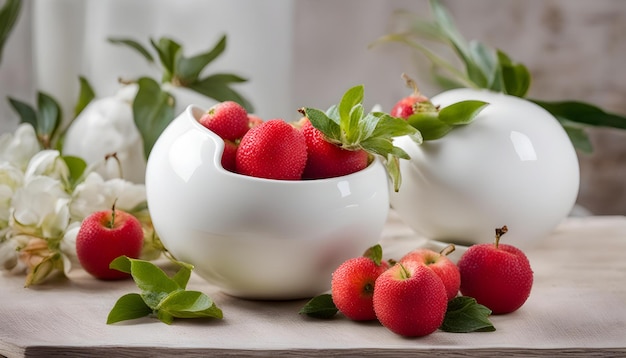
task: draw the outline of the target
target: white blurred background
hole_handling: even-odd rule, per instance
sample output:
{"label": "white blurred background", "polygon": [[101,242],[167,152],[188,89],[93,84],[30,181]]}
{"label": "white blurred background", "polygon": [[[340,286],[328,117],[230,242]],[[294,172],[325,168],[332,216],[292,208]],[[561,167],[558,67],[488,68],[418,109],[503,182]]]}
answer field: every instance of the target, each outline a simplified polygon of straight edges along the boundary
{"label": "white blurred background", "polygon": [[[226,53],[208,66],[207,72],[232,72],[248,78],[248,82],[235,87],[253,103],[257,114],[264,118],[296,119],[301,106],[324,108],[337,102],[345,90],[357,84],[365,84],[365,105],[381,104],[386,110],[408,93],[399,75],[404,71],[419,80],[423,92],[433,95],[439,90],[429,82],[428,62],[404,46],[391,44],[368,49],[370,43],[393,29],[392,13],[400,8],[428,16],[430,9],[427,0],[133,0],[25,0],[20,19],[6,46],[0,69],[0,132],[12,131],[19,120],[6,99],[7,95],[34,105],[37,90],[48,93],[60,102],[68,121],[78,94],[78,75],[86,77],[94,87],[97,96],[111,96],[119,87],[118,78],[132,79],[144,75],[158,76],[158,71],[130,49],[108,43],[108,37],[132,38],[148,46],[148,38],[170,37],[183,44],[187,56],[210,49],[224,33],[229,37]],[[529,96],[548,100],[577,99],[592,103],[612,112],[626,115],[626,0],[546,0],[542,1],[484,0],[462,1],[443,0],[466,39],[474,38],[501,49],[529,67],[534,79]],[[591,133],[595,151],[592,155],[580,154],[581,186],[578,203],[596,214],[626,214],[626,132],[609,129],[592,129]],[[191,93],[177,96],[180,108],[191,103],[209,106],[211,101]]]}

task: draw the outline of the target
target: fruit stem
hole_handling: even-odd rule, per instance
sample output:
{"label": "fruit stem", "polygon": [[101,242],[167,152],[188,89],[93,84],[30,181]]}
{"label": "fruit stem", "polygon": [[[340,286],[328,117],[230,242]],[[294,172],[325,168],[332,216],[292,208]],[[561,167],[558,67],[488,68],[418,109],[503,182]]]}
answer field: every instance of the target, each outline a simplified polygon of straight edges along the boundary
{"label": "fruit stem", "polygon": [[495,231],[496,232],[495,239],[495,247],[498,248],[500,239],[508,230],[508,228],[506,225],[501,228],[496,228]]}
{"label": "fruit stem", "polygon": [[120,179],[121,178],[124,178],[121,161],[120,160],[117,156],[117,154],[115,151],[114,153],[106,154],[105,157],[105,166],[108,161],[108,160],[112,158],[116,161],[119,174]]}
{"label": "fruit stem", "polygon": [[400,266],[401,270],[400,272],[402,280],[403,279],[407,279],[411,277],[411,275],[409,271],[407,270],[405,266],[400,263],[398,265]]}
{"label": "fruit stem", "polygon": [[117,198],[116,198],[113,203],[112,206],[111,220],[109,224],[109,228],[114,228],[115,222],[116,212],[115,208],[117,200]]}
{"label": "fruit stem", "polygon": [[440,251],[440,255],[444,256],[448,256],[450,254],[455,251],[455,245],[453,244],[449,244],[449,245],[445,247]]}
{"label": "fruit stem", "polygon": [[413,95],[417,97],[421,95],[421,93],[417,84],[415,80],[414,80],[409,76],[405,73],[402,73],[401,77],[405,82],[407,87],[413,89]]}

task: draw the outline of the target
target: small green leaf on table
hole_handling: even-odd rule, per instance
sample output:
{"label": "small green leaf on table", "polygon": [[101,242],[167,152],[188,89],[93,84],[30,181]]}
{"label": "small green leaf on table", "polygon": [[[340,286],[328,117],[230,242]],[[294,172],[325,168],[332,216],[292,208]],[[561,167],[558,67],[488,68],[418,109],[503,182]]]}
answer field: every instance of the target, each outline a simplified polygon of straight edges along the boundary
{"label": "small green leaf on table", "polygon": [[491,310],[484,306],[477,303],[474,298],[465,296],[459,296],[451,300],[448,305],[443,324],[440,328],[442,331],[456,333],[483,332],[489,332],[497,330],[488,318],[491,314]]}
{"label": "small green leaf on table", "polygon": [[313,318],[325,319],[329,319],[335,316],[339,312],[333,301],[331,294],[322,294],[314,297],[304,305],[298,313],[303,314]]}

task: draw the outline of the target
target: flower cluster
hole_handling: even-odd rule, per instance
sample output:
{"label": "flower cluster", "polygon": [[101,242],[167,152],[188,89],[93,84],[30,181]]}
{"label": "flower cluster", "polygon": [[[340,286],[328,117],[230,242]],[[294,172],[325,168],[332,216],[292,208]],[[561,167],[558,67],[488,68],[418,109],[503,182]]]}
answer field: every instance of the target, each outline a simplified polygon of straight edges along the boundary
{"label": "flower cluster", "polygon": [[97,172],[98,167],[107,164],[105,158],[99,163],[92,163],[77,174],[58,150],[43,149],[31,124],[23,123],[12,133],[6,133],[0,136],[0,268],[15,273],[27,273],[25,286],[37,284],[55,275],[65,275],[79,263],[76,257],[75,240],[80,224],[84,218],[97,211],[114,208],[131,213],[142,222],[145,237],[142,258],[150,260],[158,257],[163,249],[154,231],[146,203],[145,187],[119,178],[104,178]]}

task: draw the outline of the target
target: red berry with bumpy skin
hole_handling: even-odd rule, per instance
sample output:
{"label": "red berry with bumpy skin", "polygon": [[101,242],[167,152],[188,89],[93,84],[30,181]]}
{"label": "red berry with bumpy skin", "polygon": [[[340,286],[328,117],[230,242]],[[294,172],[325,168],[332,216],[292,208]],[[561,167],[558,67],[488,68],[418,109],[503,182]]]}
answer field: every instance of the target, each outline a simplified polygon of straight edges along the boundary
{"label": "red berry with bumpy skin", "polygon": [[399,262],[405,264],[408,262],[414,262],[425,265],[436,273],[441,279],[446,289],[448,300],[450,300],[457,296],[460,288],[461,278],[459,270],[456,264],[445,255],[453,250],[454,246],[450,245],[442,253],[438,253],[432,250],[423,248],[414,250],[402,257]]}
{"label": "red berry with bumpy skin", "polygon": [[375,320],[376,316],[373,306],[373,296],[376,279],[389,267],[388,263],[383,261],[378,266],[371,258],[365,257],[356,257],[346,261],[337,268],[332,274],[331,287],[331,295],[337,309],[348,318],[358,321]]}
{"label": "red berry with bumpy skin", "polygon": [[290,180],[297,180],[301,179],[307,158],[306,140],[300,130],[280,119],[273,119],[264,122],[250,129],[241,140],[236,156],[236,170],[240,174],[269,179]]}
{"label": "red berry with bumpy skin", "polygon": [[533,282],[533,272],[526,256],[522,251],[513,246],[499,243],[500,236],[507,231],[507,226],[496,230],[496,244],[479,244],[471,246],[461,257],[458,263],[461,276],[461,283],[460,290],[463,295],[475,298],[477,302],[491,309],[493,314],[505,314],[515,311],[525,303],[530,294]]}
{"label": "red berry with bumpy skin", "polygon": [[327,141],[322,133],[311,124],[307,118],[302,120],[302,131],[306,140],[308,152],[308,157],[306,166],[303,175],[303,179],[318,179],[336,177],[350,174],[361,170],[368,166],[369,159],[369,155],[364,149],[352,150],[347,150]]}
{"label": "red berry with bumpy skin", "polygon": [[247,111],[243,107],[237,103],[232,101],[226,101],[217,104],[210,108],[207,112],[203,114],[199,121],[204,126],[215,133],[222,138],[228,140],[235,141],[243,137],[249,128]]}
{"label": "red berry with bumpy skin", "polygon": [[224,149],[221,160],[221,164],[223,168],[227,170],[232,172],[236,172],[236,153],[238,148],[238,144],[232,141],[224,140]]}
{"label": "red berry with bumpy skin", "polygon": [[123,255],[133,258],[138,258],[141,253],[143,245],[143,230],[139,220],[129,213],[119,210],[114,210],[114,216],[112,209],[93,213],[83,220],[76,238],[76,246],[77,256],[82,267],[90,274],[99,279],[108,280],[123,279],[131,276],[127,273],[109,268],[110,263],[118,257]]}
{"label": "red berry with bumpy skin", "polygon": [[399,100],[392,108],[390,115],[394,117],[402,118],[406,119],[412,115],[416,112],[416,107],[418,103],[425,102],[429,101],[429,99],[421,94],[419,90],[415,81],[405,74],[401,75],[409,88],[413,89],[413,93],[410,95]]}
{"label": "red berry with bumpy skin", "polygon": [[260,117],[256,115],[252,114],[248,114],[248,124],[249,128],[252,128],[262,123],[263,123],[263,119]]}
{"label": "red berry with bumpy skin", "polygon": [[434,271],[422,264],[408,262],[406,266],[402,264],[397,264],[380,275],[376,281],[373,299],[374,309],[377,317],[381,324],[393,332],[402,336],[413,337],[424,336],[432,333],[438,329],[443,322],[447,307],[448,301],[445,288],[441,280]]}

